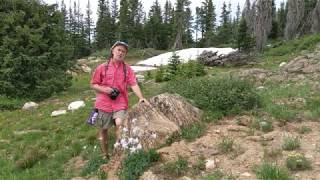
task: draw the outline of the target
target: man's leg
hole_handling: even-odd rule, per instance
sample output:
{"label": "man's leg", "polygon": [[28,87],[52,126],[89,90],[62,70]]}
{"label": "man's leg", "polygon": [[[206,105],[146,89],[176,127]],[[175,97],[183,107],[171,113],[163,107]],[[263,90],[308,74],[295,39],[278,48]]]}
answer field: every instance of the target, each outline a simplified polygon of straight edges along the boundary
{"label": "man's leg", "polygon": [[108,145],[107,140],[108,130],[106,129],[100,129],[99,132],[99,137],[101,148],[101,152],[102,150],[103,155],[107,157],[108,155]]}
{"label": "man's leg", "polygon": [[117,118],[115,119],[116,129],[115,127],[116,140],[119,140],[120,138],[121,129],[122,123],[122,119],[121,118]]}

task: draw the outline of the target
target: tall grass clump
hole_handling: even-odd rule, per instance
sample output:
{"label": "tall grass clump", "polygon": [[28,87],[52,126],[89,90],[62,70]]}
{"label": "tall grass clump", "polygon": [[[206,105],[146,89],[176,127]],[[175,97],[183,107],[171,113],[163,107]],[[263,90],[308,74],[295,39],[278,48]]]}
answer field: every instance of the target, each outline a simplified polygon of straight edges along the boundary
{"label": "tall grass clump", "polygon": [[133,180],[138,179],[141,174],[145,171],[145,169],[151,166],[151,163],[156,162],[159,160],[160,156],[155,150],[144,151],[140,150],[135,153],[129,154],[122,162],[122,168],[120,171],[119,175],[120,179],[125,180]]}
{"label": "tall grass clump", "polygon": [[169,82],[166,87],[166,91],[173,93],[177,93],[185,97],[185,98],[193,100],[199,108],[213,112],[220,112],[224,115],[235,114],[242,112],[240,111],[250,110],[260,105],[260,99],[254,88],[252,84],[245,80],[241,80],[236,78],[227,77],[217,78],[203,78],[193,78],[188,80],[182,79],[177,79]]}
{"label": "tall grass clump", "polygon": [[285,168],[279,167],[273,164],[264,162],[262,164],[255,167],[254,166],[254,171],[256,175],[257,179],[262,180],[292,180],[292,179],[289,174],[289,173]]}

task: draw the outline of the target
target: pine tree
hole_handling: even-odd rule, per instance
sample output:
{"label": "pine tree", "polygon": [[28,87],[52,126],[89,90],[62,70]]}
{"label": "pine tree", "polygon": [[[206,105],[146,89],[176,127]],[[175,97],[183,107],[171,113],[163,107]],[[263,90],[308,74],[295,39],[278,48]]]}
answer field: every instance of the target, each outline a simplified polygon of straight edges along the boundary
{"label": "pine tree", "polygon": [[66,6],[64,0],[62,0],[61,3],[61,9],[60,10],[63,16],[63,25],[65,32],[67,29],[68,19],[67,15],[67,11]]}
{"label": "pine tree", "polygon": [[92,12],[91,9],[90,4],[90,0],[88,0],[86,13],[85,24],[85,32],[87,40],[87,45],[90,49],[91,47],[91,42],[92,44],[91,39],[92,33],[93,21],[91,17]]}
{"label": "pine tree", "polygon": [[120,0],[120,7],[119,24],[119,36],[121,40],[128,41],[131,37],[130,33],[129,18],[130,17],[129,10],[129,4],[128,0]]}
{"label": "pine tree", "polygon": [[282,37],[284,36],[284,32],[286,24],[286,13],[285,4],[283,1],[280,5],[280,8],[277,13],[278,29],[278,35]]}
{"label": "pine tree", "polygon": [[203,32],[204,34],[202,39],[205,41],[205,46],[208,46],[213,45],[214,32],[216,24],[215,25],[216,20],[215,7],[213,4],[212,0],[205,0],[205,2],[202,2],[202,14],[204,31]]}
{"label": "pine tree", "polygon": [[278,36],[278,29],[279,31],[278,22],[276,16],[276,9],[275,0],[272,0],[272,23],[271,30],[269,34],[269,38],[274,39],[276,39]]}
{"label": "pine tree", "polygon": [[146,42],[150,48],[151,47],[158,49],[164,49],[166,48],[166,44],[163,44],[163,43],[165,36],[163,39],[163,29],[164,25],[162,25],[162,20],[160,3],[159,5],[158,0],[156,0],[152,6],[151,7],[149,13],[149,18],[146,25],[147,42]]}
{"label": "pine tree", "polygon": [[112,25],[110,12],[109,7],[109,1],[107,0],[99,0],[98,8],[99,6],[98,13],[98,19],[96,25],[96,45],[98,49],[109,48],[112,44],[113,43],[112,41],[114,37],[112,36],[114,33],[112,30]]}
{"label": "pine tree", "polygon": [[0,21],[0,37],[1,41],[0,46],[0,95],[12,97],[27,98],[39,100],[48,97],[54,93],[59,92],[71,85],[71,77],[65,73],[73,65],[71,47],[67,45],[63,23],[64,19],[63,15],[56,5],[45,5],[41,4],[36,0],[23,1],[17,0],[2,0],[0,7],[1,16]]}
{"label": "pine tree", "polygon": [[164,77],[164,80],[169,80],[173,79],[175,75],[176,75],[178,71],[178,67],[181,63],[180,56],[177,55],[176,52],[173,52],[171,57],[168,63],[168,66],[166,70],[166,73],[164,74],[168,75]]}
{"label": "pine tree", "polygon": [[227,6],[225,2],[224,1],[222,8],[222,12],[220,18],[221,19],[220,22],[221,25],[220,26],[218,29],[218,34],[215,39],[216,39],[216,43],[221,44],[225,44],[230,43],[230,41],[232,37],[232,31],[230,21],[230,13],[227,9]]}
{"label": "pine tree", "polygon": [[183,47],[183,35],[187,28],[185,22],[185,20],[187,16],[186,10],[189,5],[190,5],[190,1],[188,0],[178,0],[176,1],[175,16],[175,25],[176,33],[175,38],[172,49],[182,49]]}
{"label": "pine tree", "polygon": [[240,51],[244,50],[244,51],[248,50],[252,47],[253,41],[249,33],[249,30],[247,25],[246,20],[243,16],[240,21],[238,31],[237,44],[238,48]]}

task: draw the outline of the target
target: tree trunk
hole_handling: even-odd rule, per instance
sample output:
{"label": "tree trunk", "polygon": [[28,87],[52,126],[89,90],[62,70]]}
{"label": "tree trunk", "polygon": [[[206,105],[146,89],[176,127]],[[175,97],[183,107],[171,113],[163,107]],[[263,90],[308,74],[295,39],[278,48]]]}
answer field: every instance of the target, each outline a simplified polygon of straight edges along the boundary
{"label": "tree trunk", "polygon": [[304,9],[305,5],[304,4],[304,0],[288,0],[288,9],[287,18],[287,22],[285,30],[285,39],[288,40],[292,39],[296,36],[300,23],[304,16]]}
{"label": "tree trunk", "polygon": [[254,24],[254,32],[256,44],[256,48],[259,50],[262,50],[267,40],[268,34],[270,33],[272,25],[272,0],[258,0],[255,7],[253,7],[254,12],[256,12],[256,14]]}
{"label": "tree trunk", "polygon": [[320,1],[318,1],[316,6],[314,10],[313,11],[313,21],[311,31],[314,35],[315,34],[320,32]]}

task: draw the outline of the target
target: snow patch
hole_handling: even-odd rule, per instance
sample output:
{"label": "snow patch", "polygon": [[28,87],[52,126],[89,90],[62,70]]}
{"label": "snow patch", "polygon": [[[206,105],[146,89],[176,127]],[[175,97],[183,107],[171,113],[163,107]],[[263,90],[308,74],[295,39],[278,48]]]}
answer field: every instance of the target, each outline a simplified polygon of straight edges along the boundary
{"label": "snow patch", "polygon": [[[190,49],[185,49],[177,51],[176,52],[176,53],[180,58],[183,63],[187,62],[190,60],[194,60],[204,51],[211,51],[216,52],[217,50],[217,55],[225,54],[224,55],[234,52],[237,49],[227,48],[188,48]],[[167,52],[169,53],[164,53],[157,56],[152,57],[142,61],[138,62],[137,65],[152,66],[156,66],[167,65],[173,53],[174,52]]]}

